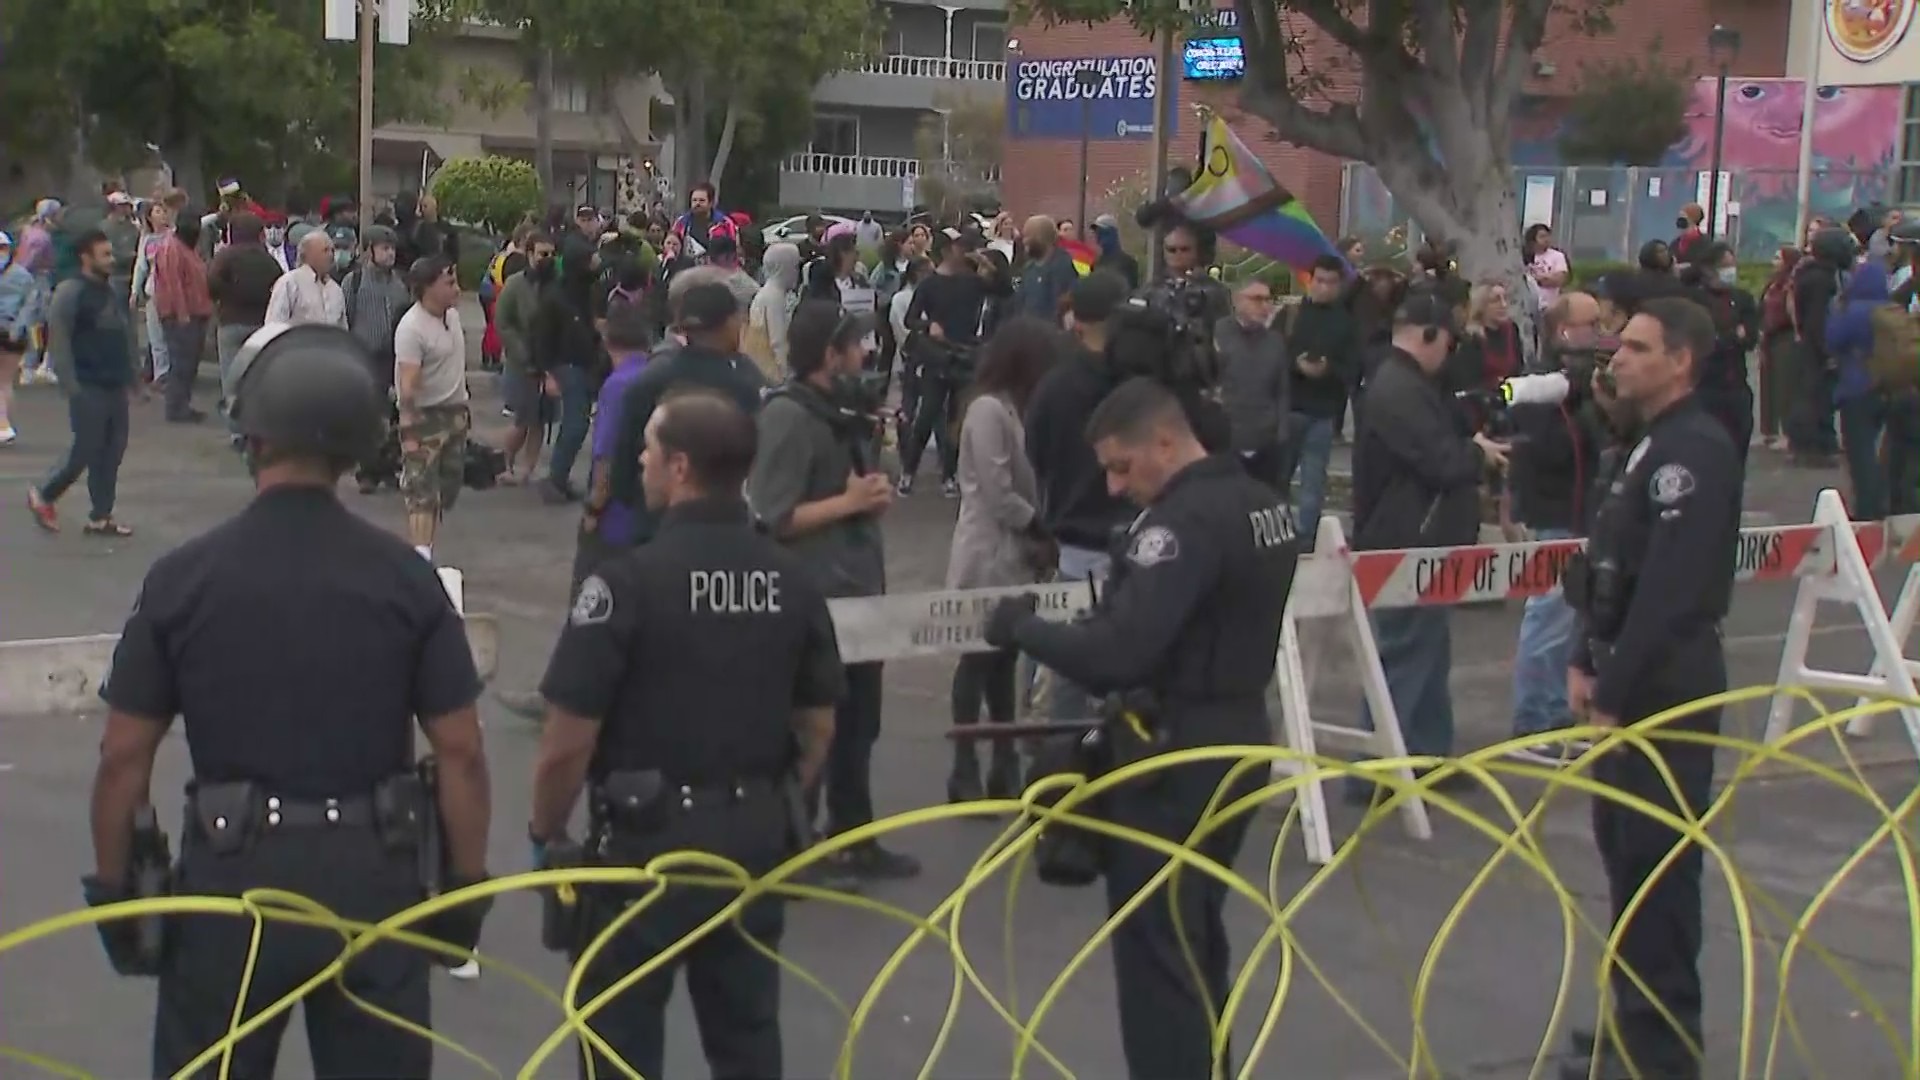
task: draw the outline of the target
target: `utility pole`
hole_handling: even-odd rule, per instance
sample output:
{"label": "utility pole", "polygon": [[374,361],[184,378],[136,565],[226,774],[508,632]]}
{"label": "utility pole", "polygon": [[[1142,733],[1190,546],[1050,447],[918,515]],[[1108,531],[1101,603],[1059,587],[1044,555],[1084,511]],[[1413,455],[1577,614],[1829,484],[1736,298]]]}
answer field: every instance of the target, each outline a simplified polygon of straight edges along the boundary
{"label": "utility pole", "polygon": [[358,27],[359,63],[358,147],[359,163],[358,204],[362,215],[368,215],[374,196],[372,152],[374,123],[373,109],[374,89],[374,64],[376,33],[376,0],[359,0]]}

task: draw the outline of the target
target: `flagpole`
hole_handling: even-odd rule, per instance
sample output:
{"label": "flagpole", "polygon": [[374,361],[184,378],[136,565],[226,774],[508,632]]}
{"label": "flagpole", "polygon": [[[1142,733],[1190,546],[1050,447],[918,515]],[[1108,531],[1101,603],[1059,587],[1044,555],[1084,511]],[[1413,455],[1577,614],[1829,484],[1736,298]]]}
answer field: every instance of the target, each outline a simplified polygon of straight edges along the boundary
{"label": "flagpole", "polygon": [[[1150,202],[1167,198],[1170,141],[1175,120],[1175,93],[1172,72],[1175,61],[1174,48],[1174,32],[1163,27],[1158,34],[1158,56],[1156,62],[1157,91],[1155,103],[1154,142]],[[1149,279],[1156,282],[1163,276],[1165,268],[1162,240],[1165,230],[1163,226],[1156,226],[1150,234]]]}
{"label": "flagpole", "polygon": [[1825,0],[1811,5],[1815,18],[1807,44],[1803,67],[1803,97],[1801,113],[1802,128],[1798,149],[1796,177],[1796,223],[1792,242],[1797,246],[1807,243],[1807,230],[1812,208],[1812,168],[1821,60],[1825,45],[1828,8]]}

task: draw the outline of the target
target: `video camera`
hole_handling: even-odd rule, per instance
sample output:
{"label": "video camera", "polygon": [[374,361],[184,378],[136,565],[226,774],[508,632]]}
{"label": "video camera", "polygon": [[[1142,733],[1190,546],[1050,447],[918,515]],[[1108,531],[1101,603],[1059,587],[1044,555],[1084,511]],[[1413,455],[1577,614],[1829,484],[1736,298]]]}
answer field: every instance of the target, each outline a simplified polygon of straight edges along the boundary
{"label": "video camera", "polygon": [[1204,282],[1189,278],[1177,278],[1155,283],[1120,305],[1112,315],[1108,354],[1120,378],[1145,376],[1177,390],[1188,389],[1204,391],[1216,383],[1217,363],[1214,342],[1212,300]]}

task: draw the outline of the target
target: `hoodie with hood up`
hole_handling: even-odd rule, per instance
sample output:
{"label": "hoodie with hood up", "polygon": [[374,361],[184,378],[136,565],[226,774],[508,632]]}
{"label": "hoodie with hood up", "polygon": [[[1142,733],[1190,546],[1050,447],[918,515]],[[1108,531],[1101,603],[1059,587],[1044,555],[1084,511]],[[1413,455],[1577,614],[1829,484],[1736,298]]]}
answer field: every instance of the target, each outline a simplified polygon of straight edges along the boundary
{"label": "hoodie with hood up", "polygon": [[758,289],[749,306],[747,324],[742,341],[742,351],[754,361],[771,385],[785,380],[788,372],[788,329],[791,311],[791,296],[798,284],[801,262],[799,249],[792,243],[776,243],[767,249],[763,258],[764,284]]}
{"label": "hoodie with hood up", "polygon": [[1837,370],[1838,378],[1834,396],[1837,402],[1851,401],[1871,393],[1872,381],[1868,361],[1873,345],[1872,310],[1889,302],[1888,273],[1882,262],[1870,259],[1847,275],[1839,297],[1828,314],[1825,325],[1825,347]]}

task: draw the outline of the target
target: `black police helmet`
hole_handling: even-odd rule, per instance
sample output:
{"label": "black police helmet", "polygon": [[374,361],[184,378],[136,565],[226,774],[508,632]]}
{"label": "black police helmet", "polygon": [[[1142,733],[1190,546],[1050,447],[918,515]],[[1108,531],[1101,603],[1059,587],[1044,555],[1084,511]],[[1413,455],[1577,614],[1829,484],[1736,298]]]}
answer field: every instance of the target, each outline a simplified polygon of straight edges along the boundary
{"label": "black police helmet", "polygon": [[252,334],[235,356],[233,377],[236,388],[231,410],[241,435],[262,440],[280,453],[311,455],[337,460],[358,460],[378,446],[384,435],[384,407],[372,373],[373,357],[349,331],[334,326],[270,324]]}

